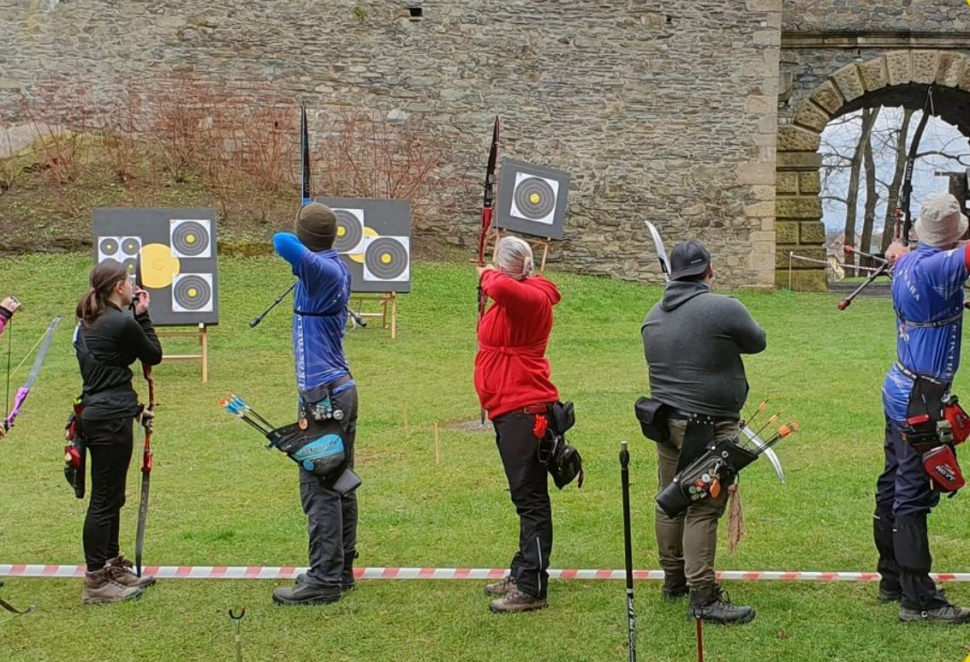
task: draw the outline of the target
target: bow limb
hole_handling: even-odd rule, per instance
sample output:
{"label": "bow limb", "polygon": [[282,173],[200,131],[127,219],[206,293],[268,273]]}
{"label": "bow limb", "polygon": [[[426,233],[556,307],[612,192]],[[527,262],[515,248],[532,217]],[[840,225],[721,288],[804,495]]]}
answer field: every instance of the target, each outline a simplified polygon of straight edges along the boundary
{"label": "bow limb", "polygon": [[913,186],[912,181],[918,151],[922,137],[933,109],[932,85],[928,88],[922,116],[913,136],[910,147],[905,168],[900,205],[903,214],[902,235],[903,243],[909,245],[909,235],[913,225],[911,206]]}
{"label": "bow limb", "polygon": [[666,251],[661,237],[657,229],[650,221],[645,221],[646,225],[651,235],[658,257],[665,282],[669,282],[670,278],[670,269]]}
{"label": "bow limb", "polygon": [[24,384],[16,392],[13,404],[4,420],[0,424],[5,432],[13,426],[17,417],[20,413],[33,385],[38,377],[49,350],[54,334],[62,319],[62,316],[53,318],[44,334],[38,342],[30,351],[27,356],[39,346],[31,371]]}
{"label": "bow limb", "polygon": [[753,444],[758,449],[759,453],[765,456],[771,464],[780,482],[784,484],[785,480],[784,470],[777,455],[758,434],[745,424],[740,430]]}

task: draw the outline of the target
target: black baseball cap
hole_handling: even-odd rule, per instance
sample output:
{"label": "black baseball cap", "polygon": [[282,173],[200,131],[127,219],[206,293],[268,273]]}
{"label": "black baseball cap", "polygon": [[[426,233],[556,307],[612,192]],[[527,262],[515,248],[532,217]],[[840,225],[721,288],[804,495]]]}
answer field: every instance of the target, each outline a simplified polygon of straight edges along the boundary
{"label": "black baseball cap", "polygon": [[705,272],[711,261],[711,256],[704,246],[696,240],[687,240],[675,246],[670,254],[671,279],[675,280],[686,277],[699,275]]}

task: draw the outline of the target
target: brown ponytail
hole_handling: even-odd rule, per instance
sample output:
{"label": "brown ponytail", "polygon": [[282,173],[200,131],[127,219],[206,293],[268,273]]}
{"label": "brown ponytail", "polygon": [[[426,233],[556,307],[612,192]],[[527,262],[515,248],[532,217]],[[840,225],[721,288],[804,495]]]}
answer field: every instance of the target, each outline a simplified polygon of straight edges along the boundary
{"label": "brown ponytail", "polygon": [[129,276],[125,265],[110,259],[96,265],[91,271],[89,279],[91,288],[80,299],[76,309],[76,316],[85,326],[89,326],[105,312],[108,300],[115,285]]}

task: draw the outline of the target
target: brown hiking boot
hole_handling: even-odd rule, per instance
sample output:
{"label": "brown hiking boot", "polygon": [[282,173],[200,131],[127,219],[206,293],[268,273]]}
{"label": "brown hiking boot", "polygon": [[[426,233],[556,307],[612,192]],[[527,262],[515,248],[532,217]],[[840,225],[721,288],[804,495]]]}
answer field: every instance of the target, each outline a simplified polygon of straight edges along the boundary
{"label": "brown hiking boot", "polygon": [[484,587],[484,594],[489,597],[501,597],[516,589],[516,584],[514,579],[509,574],[496,583],[489,584]]}
{"label": "brown hiking boot", "polygon": [[490,610],[494,613],[515,613],[542,609],[548,606],[547,599],[543,597],[541,598],[528,595],[515,588],[510,590],[504,597],[491,601],[490,606]]}
{"label": "brown hiking boot", "polygon": [[86,573],[82,595],[82,603],[87,604],[93,604],[121,602],[139,597],[144,589],[133,587],[128,587],[120,583],[113,578],[113,569],[106,566],[100,570]]}
{"label": "brown hiking boot", "polygon": [[106,568],[111,568],[112,579],[126,587],[146,588],[155,584],[156,580],[153,576],[147,575],[138,576],[134,570],[134,564],[122,555],[107,561]]}

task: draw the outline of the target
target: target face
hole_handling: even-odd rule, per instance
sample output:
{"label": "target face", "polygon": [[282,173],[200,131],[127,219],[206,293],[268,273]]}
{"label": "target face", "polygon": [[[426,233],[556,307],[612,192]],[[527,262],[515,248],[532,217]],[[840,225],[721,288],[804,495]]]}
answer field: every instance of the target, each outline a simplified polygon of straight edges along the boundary
{"label": "target face", "polygon": [[522,172],[516,173],[511,212],[513,216],[529,221],[551,225],[554,219],[559,185],[559,181],[536,176]]}
{"label": "target face", "polygon": [[409,237],[400,237],[383,236],[366,240],[363,275],[365,281],[380,281],[397,282],[409,280]]}
{"label": "target face", "polygon": [[142,245],[140,237],[124,236],[102,236],[97,238],[98,263],[111,259],[123,264],[129,259],[138,257]]}
{"label": "target face", "polygon": [[212,283],[212,274],[178,274],[173,277],[172,292],[172,312],[209,312],[213,310]]}
{"label": "target face", "polygon": [[354,209],[338,208],[333,210],[337,219],[337,227],[336,236],[333,248],[340,254],[360,254],[363,250],[364,228],[364,221],[365,217],[363,209]]}
{"label": "target face", "polygon": [[170,243],[172,256],[179,258],[207,258],[212,256],[211,226],[209,219],[189,220],[171,219],[170,224]]}

